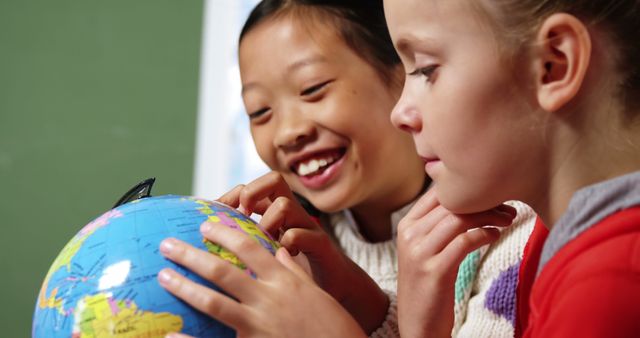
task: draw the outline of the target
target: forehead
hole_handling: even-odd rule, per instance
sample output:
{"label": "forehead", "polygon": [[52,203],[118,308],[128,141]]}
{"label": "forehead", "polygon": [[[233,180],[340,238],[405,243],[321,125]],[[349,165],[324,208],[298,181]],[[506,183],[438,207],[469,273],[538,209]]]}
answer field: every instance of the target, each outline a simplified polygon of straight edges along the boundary
{"label": "forehead", "polygon": [[431,37],[445,37],[449,38],[458,35],[465,34],[486,26],[486,23],[479,14],[480,1],[460,0],[384,0],[384,9],[390,32],[395,43],[404,43],[406,39],[427,39]]}
{"label": "forehead", "polygon": [[262,77],[269,74],[281,76],[286,75],[309,64],[321,64],[337,65],[352,64],[358,57],[344,41],[335,26],[332,22],[323,22],[313,17],[301,17],[293,15],[283,15],[263,21],[246,34],[240,44],[239,51],[240,70],[243,81],[250,80],[249,77]]}
{"label": "forehead", "polygon": [[248,54],[253,50],[257,49],[263,52],[278,52],[276,46],[286,47],[282,52],[286,52],[299,49],[316,50],[320,50],[335,47],[343,42],[335,26],[329,23],[323,22],[313,15],[291,14],[283,14],[265,20],[257,25],[247,33],[240,43],[239,50],[240,58]]}

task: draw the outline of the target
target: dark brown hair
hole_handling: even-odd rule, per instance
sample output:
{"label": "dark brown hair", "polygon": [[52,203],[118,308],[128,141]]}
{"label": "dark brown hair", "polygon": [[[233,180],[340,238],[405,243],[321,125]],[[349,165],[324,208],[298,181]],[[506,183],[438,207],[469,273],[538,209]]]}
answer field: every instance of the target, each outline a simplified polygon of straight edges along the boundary
{"label": "dark brown hair", "polygon": [[395,79],[394,70],[400,64],[400,60],[393,46],[386,24],[383,7],[382,0],[263,0],[253,9],[243,27],[240,36],[240,41],[254,28],[262,22],[280,15],[288,14],[312,16],[320,15],[323,23],[327,21],[335,25],[336,30],[349,47],[364,60],[376,69],[382,78],[389,83]]}

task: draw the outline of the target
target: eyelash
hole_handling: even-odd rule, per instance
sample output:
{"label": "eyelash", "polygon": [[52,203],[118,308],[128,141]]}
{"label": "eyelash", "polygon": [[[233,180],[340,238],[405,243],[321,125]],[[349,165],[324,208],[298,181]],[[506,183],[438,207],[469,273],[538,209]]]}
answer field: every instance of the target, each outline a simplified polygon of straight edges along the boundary
{"label": "eyelash", "polygon": [[323,82],[312,86],[305,89],[300,92],[300,95],[303,96],[308,96],[313,94],[324,88],[325,86],[331,82],[332,82],[332,80],[328,80],[328,81]]}
{"label": "eyelash", "polygon": [[249,119],[253,119],[258,118],[264,114],[269,111],[270,108],[263,108],[261,109],[256,111],[249,114],[248,113]]}
{"label": "eyelash", "polygon": [[425,77],[427,81],[431,81],[431,77],[438,66],[436,65],[430,65],[430,66],[419,68],[415,70],[408,74],[408,75],[413,76],[421,76]]}
{"label": "eyelash", "polygon": [[[301,97],[302,96],[308,96],[312,95],[316,93],[327,85],[333,81],[329,80],[312,86],[307,88],[300,92]],[[264,108],[263,108],[248,114],[250,120],[259,118],[270,110],[270,108],[266,107]]]}

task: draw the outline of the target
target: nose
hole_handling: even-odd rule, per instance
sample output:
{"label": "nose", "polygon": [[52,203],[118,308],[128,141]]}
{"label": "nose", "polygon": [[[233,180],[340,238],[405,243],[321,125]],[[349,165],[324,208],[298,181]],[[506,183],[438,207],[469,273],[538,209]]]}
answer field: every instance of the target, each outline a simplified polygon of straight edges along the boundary
{"label": "nose", "polygon": [[420,112],[412,101],[409,91],[405,84],[405,87],[399,100],[396,104],[391,113],[391,123],[397,128],[406,132],[413,133],[417,133],[421,131],[422,127],[422,117]]}
{"label": "nose", "polygon": [[299,111],[290,111],[286,112],[282,112],[275,137],[274,138],[274,145],[279,148],[288,149],[300,147],[313,140],[316,135],[316,130],[315,125],[312,120],[305,116],[303,112]]}

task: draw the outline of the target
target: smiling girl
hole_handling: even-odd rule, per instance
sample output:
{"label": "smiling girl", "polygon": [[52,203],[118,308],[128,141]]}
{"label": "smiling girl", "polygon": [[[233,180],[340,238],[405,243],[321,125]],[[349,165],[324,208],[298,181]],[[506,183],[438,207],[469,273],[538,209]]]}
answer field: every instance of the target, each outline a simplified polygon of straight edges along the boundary
{"label": "smiling girl", "polygon": [[[275,171],[245,186],[240,186],[221,198],[226,204],[263,215],[260,225],[277,238],[292,253],[303,252],[315,282],[349,312],[365,332],[374,336],[399,336],[394,302],[397,270],[395,241],[398,223],[429,183],[410,136],[392,127],[389,115],[401,92],[403,72],[385,26],[381,0],[316,0],[280,1],[268,0],[260,3],[252,13],[241,34],[239,53],[243,98],[250,121],[251,131],[259,156]],[[312,316],[321,325],[321,317],[331,318],[336,304],[326,302],[331,311],[315,312],[323,302],[314,300],[314,306],[302,300],[309,294],[306,278],[287,272],[244,242],[239,257],[248,265],[257,264],[270,269],[257,269],[258,281],[249,280],[224,266],[213,257],[204,255],[181,243],[169,239],[161,249],[166,256],[212,280],[240,301],[236,302],[211,290],[204,290],[171,271],[162,272],[160,279],[164,286],[193,305],[235,328],[240,335],[304,336],[303,331],[318,336],[338,333],[341,326],[330,319],[328,325],[337,330],[317,331],[316,322],[305,323],[299,319]],[[473,257],[466,270],[461,300],[471,297],[471,286],[478,286],[477,301],[483,310],[488,289],[497,287],[498,295],[515,293],[515,283],[501,284],[498,274],[517,263],[529,227],[521,226],[534,216],[523,204],[515,204],[519,215],[513,232],[506,230],[501,250],[485,250]],[[470,229],[488,225],[507,226],[514,220],[516,208],[503,205],[496,209],[464,217],[458,217],[441,208],[440,215],[455,229]],[[476,330],[474,324],[484,327],[484,334],[512,335],[511,312],[469,311],[464,317],[465,303],[459,302],[462,315],[455,316],[459,323],[468,322],[467,330]],[[202,234],[234,251],[240,239],[220,229],[205,227]],[[489,231],[489,236],[460,236],[469,240],[459,255],[459,264],[468,252],[498,239],[497,231]],[[321,211],[319,227],[297,204],[290,188]],[[285,252],[278,255],[287,267],[290,260]],[[291,331],[280,325],[294,318]],[[478,267],[481,285],[473,284]],[[455,271],[446,282],[453,286],[456,276]],[[506,299],[506,309],[513,309],[513,300]],[[492,261],[500,261],[504,266],[491,266]],[[434,281],[441,281],[441,277],[432,275]],[[259,327],[265,321],[273,325]]]}
{"label": "smiling girl", "polygon": [[[397,223],[420,194],[425,191],[429,183],[410,136],[394,128],[389,119],[390,113],[401,92],[403,72],[386,28],[381,1],[353,0],[298,0],[294,1],[269,0],[260,2],[249,16],[240,36],[239,61],[242,84],[242,96],[250,123],[250,129],[258,154],[273,172],[245,186],[240,186],[221,198],[224,203],[262,214],[261,225],[292,252],[301,251],[307,256],[315,281],[349,311],[367,333],[388,336],[398,336],[394,305],[397,270],[395,236]],[[319,224],[313,221],[295,201],[290,188],[319,211]],[[278,217],[279,213],[288,215],[283,222]],[[276,293],[265,291],[265,297]]]}

